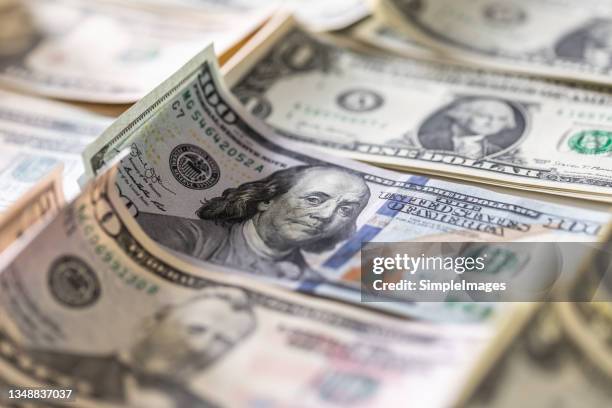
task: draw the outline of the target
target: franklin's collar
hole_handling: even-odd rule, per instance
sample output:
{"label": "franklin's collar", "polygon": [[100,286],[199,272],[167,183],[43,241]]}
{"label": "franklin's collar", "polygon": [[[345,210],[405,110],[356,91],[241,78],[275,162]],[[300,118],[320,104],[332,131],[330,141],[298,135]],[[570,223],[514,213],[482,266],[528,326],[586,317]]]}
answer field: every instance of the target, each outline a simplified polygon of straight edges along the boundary
{"label": "franklin's collar", "polygon": [[282,251],[269,247],[263,240],[258,233],[252,219],[248,219],[243,225],[242,230],[242,234],[249,249],[259,257],[264,259],[275,260],[279,260],[288,256],[295,251],[292,249]]}

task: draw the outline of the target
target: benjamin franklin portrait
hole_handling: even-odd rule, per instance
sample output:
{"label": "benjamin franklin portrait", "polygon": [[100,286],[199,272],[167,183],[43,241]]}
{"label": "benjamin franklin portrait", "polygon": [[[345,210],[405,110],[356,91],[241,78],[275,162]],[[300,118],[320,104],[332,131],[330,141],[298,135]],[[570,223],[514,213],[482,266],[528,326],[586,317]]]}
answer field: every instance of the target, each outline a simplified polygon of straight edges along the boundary
{"label": "benjamin franklin portrait", "polygon": [[555,54],[565,59],[577,62],[587,63],[592,66],[604,69],[612,69],[612,20],[606,19],[594,19],[575,30],[571,31],[560,39],[555,46]]}
{"label": "benjamin franklin portrait", "polygon": [[489,97],[461,97],[430,115],[423,123],[419,129],[417,135],[418,142],[426,149],[453,152],[467,158],[477,159],[496,154],[517,143],[524,133],[526,126],[526,121],[522,113],[514,103],[506,100]]}
{"label": "benjamin franklin portrait", "polygon": [[74,389],[77,396],[107,401],[112,404],[128,404],[132,406],[150,406],[151,401],[155,401],[155,406],[175,408],[192,406],[209,407],[217,405],[192,392],[189,385],[192,379],[214,365],[253,333],[256,327],[256,320],[247,294],[241,289],[217,286],[205,288],[196,296],[188,300],[162,308],[148,320],[144,321],[138,335],[124,348],[108,354],[89,354],[31,349],[20,349],[16,351],[31,362],[28,366],[39,373],[43,370],[46,376],[43,381],[61,378],[68,386],[63,387]]}
{"label": "benjamin franklin portrait", "polygon": [[310,268],[303,256],[302,251],[320,253],[333,249],[336,245],[350,237],[356,231],[356,220],[367,204],[371,193],[363,178],[347,169],[333,166],[315,166],[303,165],[277,171],[262,179],[242,184],[235,188],[226,189],[221,196],[205,201],[195,213],[198,219],[192,219],[141,212],[137,217],[138,223],[151,238],[174,251],[199,259],[261,275],[292,280],[309,279],[321,280],[321,276]]}

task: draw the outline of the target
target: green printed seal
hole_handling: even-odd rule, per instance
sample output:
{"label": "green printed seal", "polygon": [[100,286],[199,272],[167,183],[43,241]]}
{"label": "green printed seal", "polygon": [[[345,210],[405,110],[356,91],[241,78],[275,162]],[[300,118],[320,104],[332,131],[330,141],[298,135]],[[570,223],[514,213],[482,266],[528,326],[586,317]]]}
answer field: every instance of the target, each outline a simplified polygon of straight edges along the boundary
{"label": "green printed seal", "polygon": [[606,153],[612,151],[612,132],[600,130],[585,130],[577,133],[570,137],[568,143],[570,148],[574,151],[583,154],[597,154]]}

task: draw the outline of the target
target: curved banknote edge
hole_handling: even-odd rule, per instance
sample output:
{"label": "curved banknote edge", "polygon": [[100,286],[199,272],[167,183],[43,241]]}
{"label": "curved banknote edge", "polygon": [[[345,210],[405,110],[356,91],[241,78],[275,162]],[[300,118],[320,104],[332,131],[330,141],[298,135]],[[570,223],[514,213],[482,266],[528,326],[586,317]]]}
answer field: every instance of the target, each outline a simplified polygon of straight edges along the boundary
{"label": "curved banknote edge", "polygon": [[503,323],[464,382],[463,390],[454,405],[470,407],[493,407],[525,404],[539,406],[548,406],[562,400],[570,406],[606,406],[611,397],[612,371],[612,350],[610,346],[610,329],[612,320],[610,267],[612,258],[612,230],[609,225],[603,233],[603,239],[590,256],[585,259],[574,279],[550,295],[554,303],[533,303],[525,304]]}
{"label": "curved banknote edge", "polygon": [[[167,407],[200,406],[246,406],[265,401],[283,406],[292,405],[298,392],[303,406],[341,406],[358,403],[367,406],[393,406],[404,403],[407,396],[420,406],[442,406],[457,391],[455,378],[468,368],[489,332],[478,328],[421,324],[360,310],[333,302],[293,293],[232,275],[220,267],[204,269],[168,253],[143,233],[116,187],[117,168],[100,176],[0,272],[0,397],[4,403],[10,403],[8,389],[32,388],[72,390],[72,405],[145,406]],[[444,393],[431,392],[432,383],[446,388]],[[238,372],[244,381],[235,381]]]}
{"label": "curved banknote edge", "polygon": [[513,187],[564,195],[575,195],[601,201],[610,202],[612,138],[606,104],[610,97],[606,87],[590,87],[491,72],[453,65],[379,56],[342,48],[297,27],[292,21],[279,18],[260,31],[224,68],[231,89],[250,111],[274,127],[280,136],[333,154],[396,168]]}
{"label": "curved banknote edge", "polygon": [[[128,150],[129,154],[119,165],[117,185],[138,222],[151,237],[185,259],[203,265],[216,264],[300,291],[361,304],[360,255],[361,245],[366,242],[431,241],[593,241],[610,216],[606,214],[494,193],[488,190],[381,169],[319,153],[279,137],[269,128],[251,116],[223,86],[212,51],[207,49],[126,113],[86,150],[84,157],[89,174],[97,174],[119,151]],[[465,308],[454,303],[383,302],[366,305],[426,319],[453,319],[457,321],[477,321],[491,316],[491,306],[483,304]],[[464,293],[463,301],[472,299]],[[569,259],[570,264],[580,259]]]}
{"label": "curved banknote edge", "polygon": [[52,214],[56,214],[65,203],[64,195],[62,189],[62,164],[54,168],[48,175],[38,182],[25,194],[16,201],[7,209],[0,214],[0,253],[22,236],[26,230],[39,221],[50,216]]}
{"label": "curved banknote edge", "polygon": [[350,31],[350,35],[369,45],[411,58],[416,58],[428,60],[432,60],[447,63],[455,62],[452,60],[444,59],[437,53],[426,46],[417,42],[410,37],[386,24],[377,17],[370,17],[356,24]]}
{"label": "curved banknote edge", "polygon": [[594,0],[577,3],[565,2],[532,2],[528,0],[516,0],[500,3],[477,1],[455,1],[451,3],[441,0],[375,0],[373,4],[376,15],[387,23],[433,49],[438,54],[447,58],[486,67],[549,77],[601,83],[610,85],[612,69],[609,45],[612,40],[612,9],[608,3]]}

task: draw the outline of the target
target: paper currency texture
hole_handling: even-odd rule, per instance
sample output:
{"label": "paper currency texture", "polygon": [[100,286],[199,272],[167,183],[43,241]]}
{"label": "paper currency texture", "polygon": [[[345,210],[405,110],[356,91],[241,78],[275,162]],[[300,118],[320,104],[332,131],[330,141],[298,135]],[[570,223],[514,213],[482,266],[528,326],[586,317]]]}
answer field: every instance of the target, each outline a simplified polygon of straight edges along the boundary
{"label": "paper currency texture", "polygon": [[442,0],[381,0],[376,2],[376,9],[379,16],[387,22],[410,35],[416,40],[453,59],[477,65],[511,71],[523,72],[545,76],[611,84],[610,75],[612,67],[612,6],[608,1],[590,0],[577,2],[570,0],[559,1],[551,0],[540,1],[516,0],[502,2],[486,0],[462,0],[449,2]]}
{"label": "paper currency texture", "polygon": [[287,20],[271,24],[225,66],[231,89],[250,111],[274,127],[280,136],[326,152],[386,166],[498,185],[610,202],[609,154],[612,150],[612,132],[608,120],[609,93],[548,81],[543,81],[438,63],[377,56],[344,48],[312,35]]}
{"label": "paper currency texture", "polygon": [[[489,241],[493,240],[556,241],[593,241],[608,218],[607,214],[498,194],[488,190],[405,173],[393,172],[311,151],[275,135],[272,130],[248,114],[225,87],[209,55],[204,52],[125,114],[85,151],[87,173],[92,176],[100,172],[121,150],[129,151],[118,167],[117,186],[139,224],[150,237],[194,263],[219,265],[300,291],[360,303],[360,251],[362,243],[371,241],[390,242],[413,240]],[[487,315],[485,307],[470,314],[450,305],[403,303],[383,305],[420,318],[455,317],[459,320],[478,320]]]}

